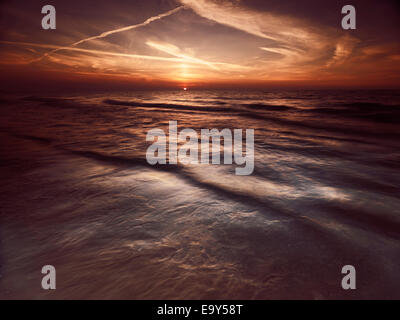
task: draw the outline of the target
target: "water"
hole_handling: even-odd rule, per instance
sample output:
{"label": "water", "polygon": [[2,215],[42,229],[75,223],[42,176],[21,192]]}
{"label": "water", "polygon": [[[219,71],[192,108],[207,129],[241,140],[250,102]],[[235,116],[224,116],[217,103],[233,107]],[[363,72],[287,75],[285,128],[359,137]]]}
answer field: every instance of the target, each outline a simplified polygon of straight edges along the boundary
{"label": "water", "polygon": [[[400,91],[228,91],[184,90],[91,94],[18,96],[4,95],[1,100],[1,154],[0,297],[38,299],[275,299],[400,298],[400,172]],[[177,120],[179,128],[255,129],[255,170],[251,176],[235,176],[234,165],[186,165],[148,166],[145,160],[147,130],[160,128],[167,132],[169,120]],[[57,272],[57,291],[41,290],[41,267],[46,264],[55,265]],[[357,291],[345,291],[341,288],[342,266],[355,265],[357,272]]]}

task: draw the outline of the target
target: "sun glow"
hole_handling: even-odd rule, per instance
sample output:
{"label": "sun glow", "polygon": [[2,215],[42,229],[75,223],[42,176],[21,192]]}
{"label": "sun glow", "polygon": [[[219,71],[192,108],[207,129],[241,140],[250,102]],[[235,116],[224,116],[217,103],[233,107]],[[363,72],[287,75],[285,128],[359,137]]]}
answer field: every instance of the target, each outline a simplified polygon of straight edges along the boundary
{"label": "sun glow", "polygon": [[[191,91],[192,87],[207,86],[296,86],[300,85],[315,86],[379,86],[384,83],[398,86],[400,69],[396,30],[379,30],[383,34],[389,33],[386,40],[371,44],[367,41],[371,36],[368,31],[344,32],[340,26],[334,27],[330,23],[315,22],[313,18],[318,13],[306,10],[302,12],[291,11],[291,6],[270,10],[256,1],[250,7],[237,0],[178,0],[173,3],[177,7],[165,12],[156,7],[136,10],[133,18],[128,16],[106,24],[95,14],[88,23],[80,26],[79,31],[74,30],[76,21],[64,29],[63,40],[58,40],[54,37],[43,37],[43,32],[28,23],[27,13],[16,9],[9,12],[10,18],[21,22],[19,33],[24,35],[25,30],[30,30],[25,39],[16,37],[11,27],[0,35],[0,74],[8,84],[6,73],[21,73],[25,79],[28,72],[22,66],[28,66],[30,79],[35,83],[39,73],[49,78],[59,77],[61,81],[72,81],[70,77],[81,78],[105,79],[117,83],[131,82],[143,86],[170,86],[179,90]],[[334,16],[340,21],[340,12]],[[109,29],[113,25],[122,27]],[[188,82],[192,86],[185,90]],[[116,15],[110,13],[110,20]],[[78,22],[83,17],[75,17]]]}

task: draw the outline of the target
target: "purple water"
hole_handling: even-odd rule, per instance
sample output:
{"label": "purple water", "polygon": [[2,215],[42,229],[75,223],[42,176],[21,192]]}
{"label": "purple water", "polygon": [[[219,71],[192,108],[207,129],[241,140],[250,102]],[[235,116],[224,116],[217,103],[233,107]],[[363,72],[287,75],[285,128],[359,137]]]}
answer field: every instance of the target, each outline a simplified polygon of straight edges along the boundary
{"label": "purple water", "polygon": [[[57,299],[275,299],[400,298],[400,129],[400,91],[214,91],[190,90],[70,95],[3,96],[0,102],[1,159],[0,214],[0,298]],[[160,127],[166,131],[170,120],[177,120],[179,129],[226,128],[255,129],[255,170],[251,176],[235,176],[234,165],[184,165],[148,166],[145,159],[147,130]],[[344,291],[341,286],[341,268],[349,263],[357,269],[357,291]],[[49,263],[57,269],[57,291],[41,290],[41,268]]]}

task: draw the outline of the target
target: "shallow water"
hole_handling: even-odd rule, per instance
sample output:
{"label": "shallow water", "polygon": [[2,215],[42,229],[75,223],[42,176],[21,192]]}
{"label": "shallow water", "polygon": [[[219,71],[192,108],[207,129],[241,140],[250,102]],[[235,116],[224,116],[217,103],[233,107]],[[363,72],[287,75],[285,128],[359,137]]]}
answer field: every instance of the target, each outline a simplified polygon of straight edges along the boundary
{"label": "shallow water", "polygon": [[[1,159],[0,298],[68,299],[271,299],[400,298],[400,172],[400,93],[395,91],[214,91],[189,90],[69,95],[3,96],[1,100]],[[255,129],[255,170],[251,176],[235,176],[235,165],[148,165],[145,160],[147,131],[154,128],[167,129],[170,120],[177,120],[179,129],[228,128]],[[41,268],[48,263],[57,269],[57,288],[54,292],[41,290]],[[357,271],[357,291],[345,291],[341,288],[342,266],[354,265]]]}

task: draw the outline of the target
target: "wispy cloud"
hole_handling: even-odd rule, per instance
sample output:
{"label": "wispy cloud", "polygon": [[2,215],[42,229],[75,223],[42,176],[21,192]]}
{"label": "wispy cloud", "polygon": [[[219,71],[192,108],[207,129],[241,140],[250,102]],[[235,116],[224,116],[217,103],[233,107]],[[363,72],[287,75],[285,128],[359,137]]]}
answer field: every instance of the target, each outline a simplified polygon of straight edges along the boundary
{"label": "wispy cloud", "polygon": [[146,44],[151,47],[163,52],[184,60],[184,62],[192,63],[196,63],[204,65],[215,70],[218,70],[218,67],[217,67],[212,63],[204,60],[189,56],[189,55],[182,53],[180,49],[174,45],[165,43],[158,43],[151,41],[147,41]]}
{"label": "wispy cloud", "polygon": [[267,12],[250,10],[240,5],[238,1],[231,1],[193,0],[179,0],[182,4],[191,9],[199,15],[205,18],[223,25],[225,25],[258,37],[283,43],[298,44],[308,41],[313,41],[318,40],[317,34],[311,32],[305,28],[305,24],[300,20],[289,16],[274,14]]}
{"label": "wispy cloud", "polygon": [[271,62],[268,67],[271,68],[287,69],[297,67],[304,61],[311,61],[321,59],[332,46],[332,41],[335,41],[336,36],[326,30],[321,30],[307,22],[300,19],[289,16],[263,11],[255,11],[244,7],[237,1],[189,0],[180,0],[180,2],[204,18],[266,40],[265,45],[259,48],[266,52],[275,54],[275,58]]}
{"label": "wispy cloud", "polygon": [[360,41],[359,40],[353,37],[347,35],[342,37],[337,41],[334,53],[332,58],[328,61],[326,65],[328,68],[337,65],[343,64],[346,60],[352,53],[356,44]]}
{"label": "wispy cloud", "polygon": [[221,62],[213,62],[191,56],[185,53],[178,47],[172,44],[166,43],[162,43],[151,41],[147,41],[146,44],[151,47],[160,51],[181,59],[186,63],[202,64],[214,70],[220,71],[229,70],[241,70],[239,71],[247,70],[251,70],[252,68],[245,66],[240,65]]}
{"label": "wispy cloud", "polygon": [[158,15],[149,18],[142,23],[137,24],[124,27],[104,32],[98,35],[82,39],[70,45],[62,47],[59,47],[43,55],[39,58],[34,61],[40,60],[61,50],[65,50],[79,45],[86,42],[96,40],[102,38],[108,37],[110,35],[135,29],[146,26],[153,22],[172,15],[181,10],[186,6],[179,6],[179,7]]}
{"label": "wispy cloud", "polygon": [[[128,26],[115,29],[104,27],[103,20],[89,20],[80,28],[64,28],[56,33],[32,31],[32,38],[26,33],[8,30],[7,35],[1,42],[0,65],[18,65],[40,62],[32,66],[37,69],[73,72],[92,72],[98,74],[116,74],[133,75],[144,78],[176,81],[225,82],[230,83],[234,81],[254,83],[274,81],[317,81],[327,79],[351,79],[367,74],[371,78],[383,73],[394,74],[400,57],[398,46],[384,46],[377,41],[366,42],[356,39],[361,33],[347,32],[338,27],[319,25],[315,20],[288,10],[291,14],[284,14],[276,8],[272,10],[254,3],[252,7],[246,6],[245,1],[233,0],[176,0],[180,3],[176,8],[157,15],[153,15],[155,7],[150,5],[135,12],[134,20],[143,22],[131,26],[132,12],[124,13],[116,7],[106,24],[124,23]],[[118,33],[119,37],[109,37]],[[83,20],[77,16],[77,21]]]}
{"label": "wispy cloud", "polygon": [[199,15],[205,18],[236,29],[261,38],[272,40],[277,40],[276,34],[285,26],[279,18],[270,14],[257,12],[244,8],[238,5],[238,1],[217,1],[219,2],[208,0],[180,0],[181,3],[190,8]]}
{"label": "wispy cloud", "polygon": [[147,55],[129,54],[125,53],[111,52],[99,50],[86,49],[73,47],[65,47],[53,45],[24,42],[0,41],[0,43],[21,46],[34,47],[50,49],[53,49],[53,51],[61,49],[68,51],[72,51],[85,53],[97,55],[102,55],[120,57],[139,59],[151,60],[171,62],[186,62],[182,59],[163,57],[151,56]]}

